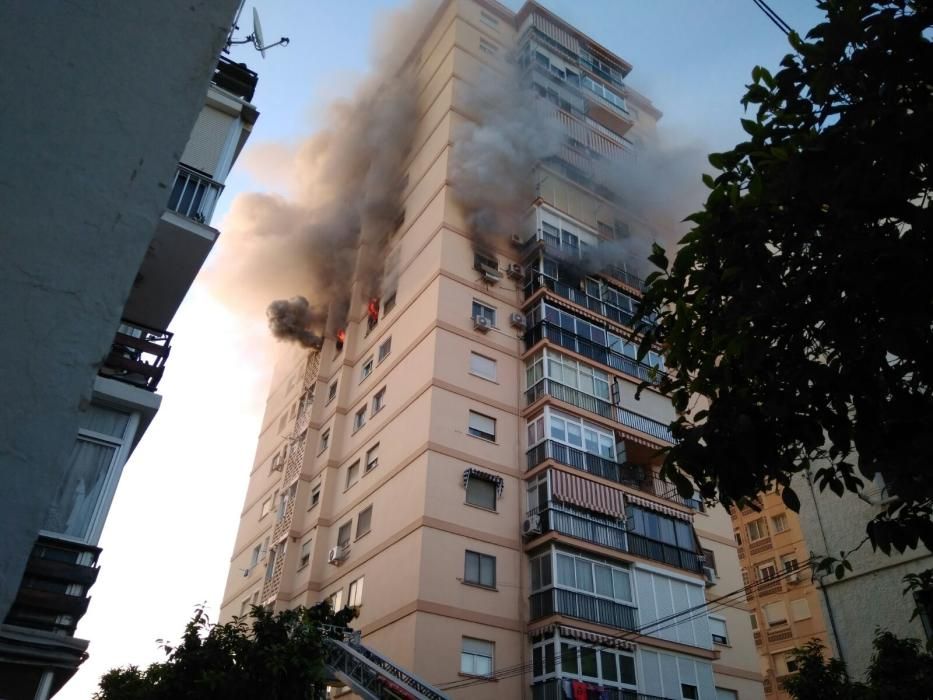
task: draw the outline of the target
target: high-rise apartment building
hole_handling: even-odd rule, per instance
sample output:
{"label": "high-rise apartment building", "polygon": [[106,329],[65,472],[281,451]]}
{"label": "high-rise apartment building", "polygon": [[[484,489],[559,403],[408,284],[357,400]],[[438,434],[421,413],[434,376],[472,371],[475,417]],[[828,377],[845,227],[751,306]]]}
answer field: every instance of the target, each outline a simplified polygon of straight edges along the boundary
{"label": "high-rise apartment building", "polygon": [[[401,172],[402,213],[386,236],[382,298],[368,302],[362,270],[346,282],[354,291],[347,323],[317,351],[283,346],[274,376],[234,549],[221,617],[245,614],[253,603],[282,608],[325,601],[357,608],[361,641],[454,697],[555,699],[564,697],[746,699],[764,696],[729,514],[682,495],[658,476],[657,450],[672,439],[668,426],[675,413],[668,400],[649,387],[635,400],[635,387],[665,371],[659,353],[637,362],[633,311],[644,284],[628,260],[597,261],[607,245],[657,236],[636,208],[596,174],[602,164],[637,159],[640,148],[650,149],[660,111],[624,81],[632,66],[539,5],[529,2],[516,14],[488,0],[447,0],[434,15],[403,68],[415,74],[418,124]],[[479,242],[454,184],[458,143],[477,116],[473,87],[490,79],[506,81],[514,68],[529,93],[528,110],[543,106],[564,129],[562,146],[526,173],[529,194],[518,225]]]}
{"label": "high-rise apartment building", "polygon": [[[225,178],[258,117],[251,101],[257,74],[220,55],[237,5],[229,0],[208,7],[168,2],[145,8],[103,3],[91,14],[84,9],[21,3],[0,25],[20,34],[3,42],[14,58],[3,78],[16,83],[17,102],[10,102],[4,139],[12,135],[16,145],[2,144],[17,181],[1,189],[10,227],[0,238],[5,334],[3,425],[16,433],[2,437],[4,543],[0,593],[0,696],[7,700],[43,700],[58,691],[87,656],[88,641],[74,636],[98,574],[99,538],[123,468],[160,407],[159,381],[168,364],[172,334],[166,330],[220,232],[209,223]],[[41,34],[24,30],[42,26]]]}
{"label": "high-rise apartment building", "polygon": [[759,496],[757,508],[747,507],[731,511],[742,574],[752,609],[750,616],[756,646],[760,656],[766,699],[771,700],[786,700],[790,696],[781,688],[781,681],[797,670],[790,651],[815,639],[830,647],[819,591],[814,582],[813,571],[809,566],[810,548],[805,540],[798,515],[787,508],[778,492],[768,492]]}

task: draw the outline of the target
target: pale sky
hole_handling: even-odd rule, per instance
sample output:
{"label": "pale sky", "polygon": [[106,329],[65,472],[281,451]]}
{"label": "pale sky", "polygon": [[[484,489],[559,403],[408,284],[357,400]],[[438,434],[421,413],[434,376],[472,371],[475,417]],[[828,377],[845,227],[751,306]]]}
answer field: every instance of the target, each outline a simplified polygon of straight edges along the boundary
{"label": "pale sky", "polygon": [[[95,692],[100,674],[115,666],[144,665],[163,658],[155,639],[178,639],[196,604],[205,601],[214,616],[218,610],[261,421],[270,374],[273,343],[265,329],[265,319],[238,316],[213,296],[204,279],[198,278],[170,328],[176,334],[160,390],[164,397],[162,407],[125,469],[101,539],[101,574],[91,591],[92,601],[76,635],[91,640],[89,659],[56,699],[87,700]],[[647,96],[665,113],[660,125],[672,142],[700,144],[704,151],[725,150],[742,139],[740,98],[755,63],[774,69],[789,48],[783,35],[750,0],[540,0],[544,5],[634,65],[628,83]],[[252,151],[274,152],[269,146],[288,147],[316,132],[328,101],[349,94],[370,66],[370,37],[383,11],[404,3],[395,0],[256,0],[267,42],[287,34],[292,44],[270,50],[264,61],[250,48],[237,46],[232,56],[260,73],[254,102],[261,114],[246,148],[229,179],[212,224],[222,231],[230,203],[240,192],[277,191],[284,184],[270,176],[268,159],[249,158]],[[771,0],[770,6],[801,34],[821,20],[813,0]],[[222,232],[207,267],[219,258],[225,243]],[[516,11],[521,0],[503,0]],[[248,2],[243,17],[250,17],[252,3]]]}

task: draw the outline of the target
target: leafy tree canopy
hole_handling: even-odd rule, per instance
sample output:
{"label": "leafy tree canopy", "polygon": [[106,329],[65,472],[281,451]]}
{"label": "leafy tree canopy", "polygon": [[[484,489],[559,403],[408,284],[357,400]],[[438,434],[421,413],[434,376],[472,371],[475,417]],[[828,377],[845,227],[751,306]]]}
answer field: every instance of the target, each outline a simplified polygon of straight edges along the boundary
{"label": "leafy tree canopy", "polygon": [[823,646],[816,639],[794,650],[792,656],[797,665],[797,672],[782,681],[782,687],[796,700],[877,700],[907,698],[918,700],[933,700],[933,656],[923,651],[917,639],[899,639],[890,632],[878,630],[873,641],[874,652],[864,682],[849,680],[844,663],[835,658],[825,659]]}
{"label": "leafy tree canopy", "polygon": [[345,627],[356,613],[349,607],[335,614],[327,602],[309,608],[298,608],[274,613],[255,605],[248,618],[237,618],[223,625],[211,624],[203,610],[199,609],[187,625],[181,643],[177,646],[163,644],[167,659],[142,670],[135,666],[111,670],[101,678],[95,700],[205,700],[219,698],[226,700],[253,700],[257,698],[279,700],[322,697],[324,686],[324,640],[329,633],[327,626]]}
{"label": "leafy tree canopy", "polygon": [[667,451],[664,472],[687,494],[694,480],[705,498],[718,498],[726,505],[747,503],[757,493],[779,487],[789,508],[797,510],[800,502],[790,486],[793,474],[808,470],[820,487],[840,495],[857,489],[880,473],[899,498],[867,525],[872,544],[886,553],[933,544],[933,260],[930,172],[933,146],[933,90],[931,86],[933,8],[927,0],[821,0],[827,19],[802,38],[789,35],[794,52],[785,57],[777,74],[756,66],[742,104],[757,109],[754,118],[741,120],[748,139],[730,151],[708,157],[718,174],[703,176],[710,192],[703,210],[687,218],[693,225],[672,262],[657,245],[650,260],[662,270],[651,275],[642,313],[657,312],[660,323],[646,332],[642,356],[653,342],[664,346],[673,375],[659,386],[683,413],[672,427],[678,443]]}

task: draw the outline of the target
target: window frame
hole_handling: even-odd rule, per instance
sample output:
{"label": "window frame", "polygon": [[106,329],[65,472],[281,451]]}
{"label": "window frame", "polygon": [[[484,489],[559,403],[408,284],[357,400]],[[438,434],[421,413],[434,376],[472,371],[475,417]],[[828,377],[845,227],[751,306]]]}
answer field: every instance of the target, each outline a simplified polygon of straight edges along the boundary
{"label": "window frame", "polygon": [[[497,360],[477,352],[471,350],[469,360],[469,374],[488,381],[497,382]],[[482,372],[474,367],[474,358],[478,358],[481,360],[491,363],[492,371],[491,375]]]}
{"label": "window frame", "polygon": [[[765,517],[760,517],[746,523],[746,531],[748,535],[750,543],[760,541],[766,539],[769,535],[767,523]],[[755,531],[757,532],[757,536],[753,536],[752,532],[753,526]]]}
{"label": "window frame", "polygon": [[724,634],[720,635],[716,634],[713,630],[713,626],[710,624],[710,631],[713,643],[724,646],[729,646],[729,636],[727,622],[725,618],[712,615],[708,615],[710,623],[715,622],[714,621],[721,624]]}
{"label": "window frame", "polygon": [[345,478],[345,484],[344,491],[348,490],[360,480],[360,460],[356,460],[349,465],[348,465]]}
{"label": "window frame", "polygon": [[375,367],[375,356],[371,355],[361,364],[359,384],[361,383],[371,376]]}
{"label": "window frame", "polygon": [[312,538],[308,540],[304,542],[299,550],[299,561],[298,570],[300,571],[310,564]]}
{"label": "window frame", "polygon": [[[497,574],[497,561],[495,556],[471,550],[465,550],[464,559],[464,566],[463,583],[493,590],[496,590]],[[483,582],[484,563],[489,565],[491,561],[492,574],[490,583]],[[476,576],[475,581],[469,577],[471,559],[475,561]]]}
{"label": "window frame", "polygon": [[[498,487],[496,483],[490,480],[477,476],[471,476],[466,484],[465,493],[465,504],[493,512],[498,512],[497,507],[498,495],[497,491]],[[471,485],[475,482],[481,482],[485,485],[481,489],[491,489],[491,506],[481,499],[471,500],[470,496],[471,492]],[[473,487],[477,490],[481,487]]]}
{"label": "window frame", "polygon": [[361,576],[350,582],[348,587],[347,602],[347,607],[358,609],[362,607],[362,598],[364,587],[364,582],[365,576]]}
{"label": "window frame", "polygon": [[365,403],[359,410],[355,412],[352,425],[352,433],[355,433],[361,429],[366,425],[367,411],[368,406]]}
{"label": "window frame", "polygon": [[[492,676],[495,671],[495,642],[490,640],[485,640],[473,637],[463,636],[461,639],[461,651],[460,674],[463,675],[481,678],[487,678]],[[475,651],[467,651],[467,641],[487,645],[490,651],[488,655]],[[475,672],[475,658],[488,659],[489,670],[485,673],[481,673]],[[470,656],[474,670],[464,670],[466,666],[464,662],[467,656]]]}
{"label": "window frame", "polygon": [[[366,451],[365,458],[364,474],[367,474],[378,467],[379,449],[380,444],[377,442]],[[376,458],[372,458],[374,454]]]}
{"label": "window frame", "polygon": [[339,380],[335,380],[328,386],[328,396],[326,401],[325,406],[330,404],[337,396]]}
{"label": "window frame", "polygon": [[319,443],[318,456],[322,454],[328,449],[331,431],[331,429],[327,427],[321,434]]}
{"label": "window frame", "polygon": [[384,386],[374,394],[371,403],[371,411],[370,415],[374,416],[382,410],[385,406],[385,401],[386,387]]}
{"label": "window frame", "polygon": [[[357,515],[356,522],[355,539],[357,540],[368,534],[372,531],[372,521],[373,505],[371,504],[360,511]],[[362,532],[360,532],[360,525],[364,515],[367,515],[366,529]]]}
{"label": "window frame", "polygon": [[377,364],[381,364],[391,353],[392,345],[392,337],[390,336],[383,341],[378,347],[377,352]]}
{"label": "window frame", "polygon": [[[497,429],[497,418],[468,409],[468,425],[467,434],[472,437],[487,441],[487,442],[496,443]],[[489,433],[473,425],[473,418],[474,416],[480,419],[484,419],[492,422],[492,428],[493,432]]]}
{"label": "window frame", "polygon": [[497,308],[486,303],[474,297],[472,300],[471,314],[471,318],[475,319],[479,316],[487,318],[491,327],[493,328],[497,328]]}

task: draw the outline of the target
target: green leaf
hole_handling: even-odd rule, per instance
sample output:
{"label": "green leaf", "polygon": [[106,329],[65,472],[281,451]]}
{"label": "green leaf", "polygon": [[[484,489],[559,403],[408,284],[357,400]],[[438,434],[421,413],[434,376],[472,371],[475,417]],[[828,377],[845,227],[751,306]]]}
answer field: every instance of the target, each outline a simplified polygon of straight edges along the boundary
{"label": "green leaf", "polygon": [[799,513],[801,504],[798,496],[789,486],[785,486],[782,490],[781,495],[783,503],[791,510],[796,513]]}

